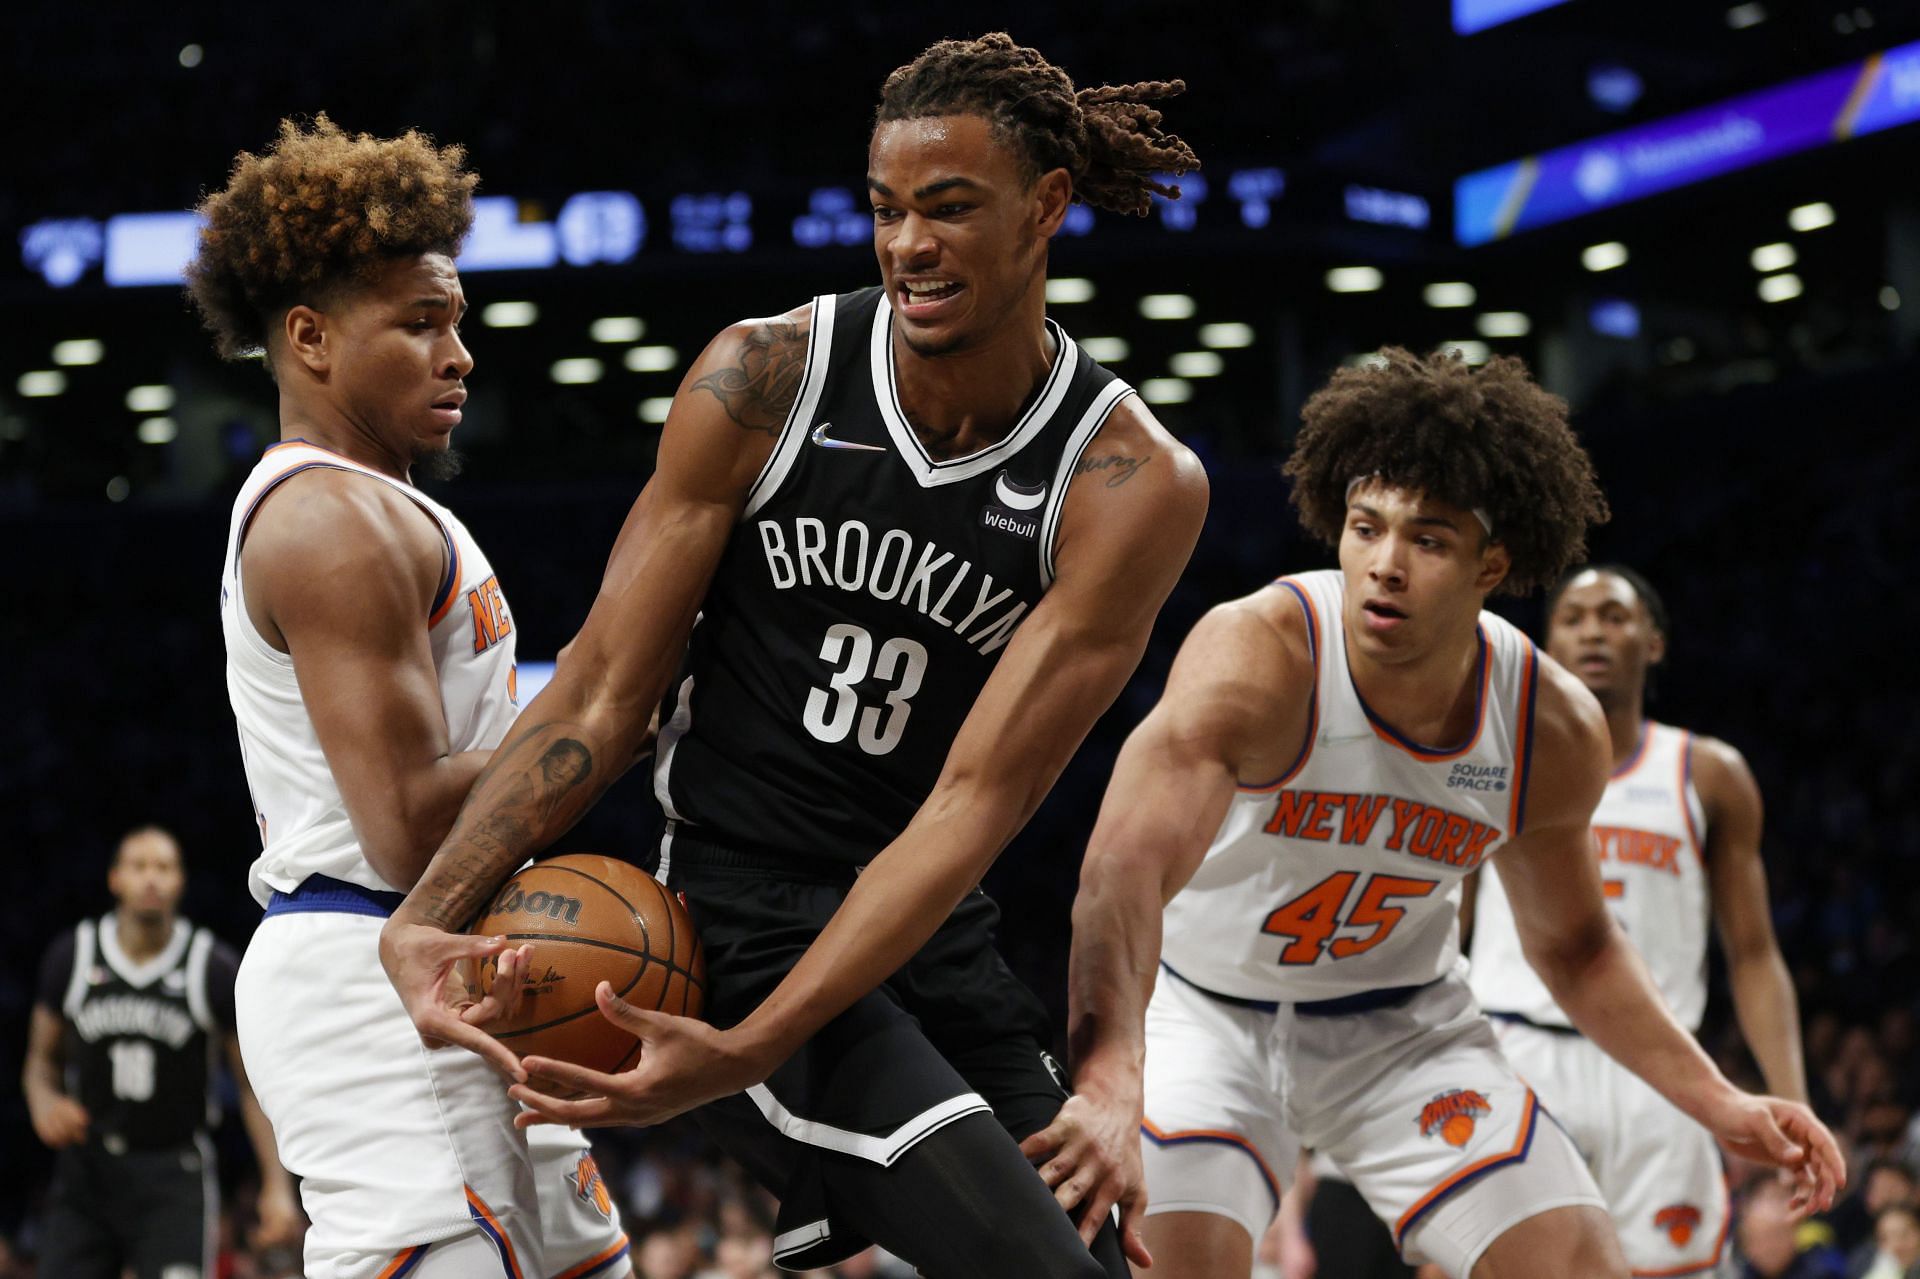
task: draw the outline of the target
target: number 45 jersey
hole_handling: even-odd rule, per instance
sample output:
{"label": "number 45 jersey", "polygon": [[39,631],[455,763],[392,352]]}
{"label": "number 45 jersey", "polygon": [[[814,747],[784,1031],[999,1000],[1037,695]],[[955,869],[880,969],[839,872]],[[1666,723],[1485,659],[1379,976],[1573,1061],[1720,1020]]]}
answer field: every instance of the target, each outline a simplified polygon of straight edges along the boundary
{"label": "number 45 jersey", "polygon": [[[897,392],[892,310],[882,288],[815,298],[805,368],[797,396],[713,578],[684,663],[661,708],[654,788],[669,818],[711,843],[864,865],[903,829],[932,789],[958,731],[1007,645],[1053,581],[1055,544],[1065,492],[1088,442],[1131,388],[1091,361],[1051,320],[1052,370],[1002,441],[948,461],[931,457],[905,417]],[[1108,482],[1123,482],[1139,460],[1107,467]]]}
{"label": "number 45 jersey", "polygon": [[1523,633],[1490,612],[1480,615],[1473,724],[1464,742],[1434,747],[1408,741],[1371,711],[1352,680],[1343,627],[1344,580],[1337,570],[1286,577],[1272,588],[1288,593],[1306,615],[1316,675],[1308,737],[1287,773],[1262,785],[1241,785],[1200,868],[1164,911],[1163,963],[1187,982],[1214,993],[1258,1001],[1297,1002],[1336,999],[1380,988],[1423,984],[1448,974],[1459,957],[1457,918],[1462,879],[1524,828],[1539,655]]}

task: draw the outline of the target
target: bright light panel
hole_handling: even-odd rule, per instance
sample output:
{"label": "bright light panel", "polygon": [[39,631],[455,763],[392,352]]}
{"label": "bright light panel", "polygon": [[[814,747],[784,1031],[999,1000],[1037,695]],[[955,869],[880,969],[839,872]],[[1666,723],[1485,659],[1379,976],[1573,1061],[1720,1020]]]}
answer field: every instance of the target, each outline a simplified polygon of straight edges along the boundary
{"label": "bright light panel", "polygon": [[1220,322],[1202,325],[1199,330],[1199,337],[1202,344],[1213,349],[1241,349],[1252,346],[1255,340],[1255,330],[1248,324],[1237,322]]}
{"label": "bright light panel", "polygon": [[52,349],[52,359],[55,364],[65,366],[88,366],[100,363],[104,356],[104,343],[95,339],[72,339],[56,343]]}
{"label": "bright light panel", "polygon": [[1755,2],[1737,4],[1726,11],[1725,19],[1728,26],[1736,30],[1749,28],[1765,21],[1767,17],[1766,9],[1762,4]]}
{"label": "bright light panel", "polygon": [[488,304],[481,312],[482,323],[491,328],[518,328],[531,326],[537,322],[539,313],[536,304],[523,301],[501,301]]}
{"label": "bright light panel", "polygon": [[57,370],[42,370],[23,373],[16,382],[18,394],[26,398],[41,398],[58,396],[67,389],[67,375]]}
{"label": "bright light panel", "polygon": [[1474,340],[1454,340],[1441,343],[1440,349],[1449,353],[1457,353],[1468,365],[1484,365],[1491,357],[1491,351],[1485,342]]}
{"label": "bright light panel", "polygon": [[1130,347],[1126,340],[1118,337],[1091,337],[1080,340],[1079,344],[1082,350],[1091,358],[1100,364],[1111,364],[1124,361],[1130,353]]}
{"label": "bright light panel", "polygon": [[1797,252],[1790,243],[1782,242],[1760,246],[1753,250],[1750,256],[1751,265],[1757,272],[1770,273],[1786,270],[1797,263]]}
{"label": "bright light panel", "polygon": [[1175,376],[1183,378],[1204,378],[1217,376],[1224,370],[1224,359],[1216,352],[1208,350],[1177,353],[1169,360],[1169,368]]}
{"label": "bright light panel", "polygon": [[645,324],[639,317],[627,316],[602,317],[593,321],[590,327],[590,339],[598,343],[619,344],[638,342],[645,332]]}
{"label": "bright light panel", "polygon": [[678,365],[678,349],[667,345],[648,345],[635,347],[626,352],[623,362],[628,371],[644,373],[670,371]]}
{"label": "bright light panel", "polygon": [[1150,294],[1142,297],[1138,304],[1139,313],[1145,318],[1157,320],[1184,320],[1192,317],[1196,309],[1196,305],[1192,297],[1182,294]]}
{"label": "bright light panel", "polygon": [[1436,282],[1426,286],[1422,293],[1427,306],[1440,309],[1470,307],[1477,301],[1477,291],[1469,282]]}
{"label": "bright light panel", "polygon": [[1495,311],[1481,314],[1476,320],[1476,329],[1483,337],[1496,338],[1516,338],[1526,336],[1531,330],[1530,318],[1524,313],[1513,311]]}
{"label": "bright light panel", "polygon": [[139,413],[165,413],[174,407],[176,396],[172,387],[164,384],[148,384],[135,386],[129,389],[125,397],[125,405],[131,411]]}
{"label": "bright light panel", "polygon": [[168,417],[154,417],[142,421],[137,428],[138,439],[143,443],[157,445],[169,443],[177,438],[178,430],[176,422]]}
{"label": "bright light panel", "polygon": [[1192,397],[1192,385],[1182,378],[1168,377],[1145,379],[1138,389],[1143,399],[1150,404],[1176,404],[1188,402]]}
{"label": "bright light panel", "polygon": [[660,424],[666,421],[673,403],[673,397],[669,396],[651,397],[642,400],[638,408],[638,416],[641,421],[651,424]]}
{"label": "bright light panel", "polygon": [[1765,277],[1759,282],[1757,291],[1761,299],[1770,303],[1786,301],[1801,296],[1804,287],[1803,283],[1797,275],[1789,273]]}
{"label": "bright light panel", "polygon": [[1370,266],[1337,267],[1328,271],[1325,278],[1326,288],[1337,293],[1355,293],[1376,291],[1382,287],[1384,280],[1381,272],[1376,268]]}
{"label": "bright light panel", "polygon": [[550,375],[555,383],[565,385],[578,385],[598,382],[604,374],[604,366],[600,360],[590,357],[577,357],[558,360],[551,366]]}
{"label": "bright light panel", "polygon": [[1049,279],[1046,284],[1045,299],[1049,304],[1075,304],[1090,301],[1095,295],[1095,287],[1091,280],[1068,277]]}
{"label": "bright light panel", "polygon": [[1591,272],[1600,272],[1617,268],[1625,264],[1629,257],[1627,246],[1617,241],[1592,245],[1582,251],[1581,259],[1583,267]]}
{"label": "bright light panel", "polygon": [[1796,232],[1809,232],[1830,226],[1837,220],[1833,206],[1825,202],[1816,202],[1796,207],[1791,210],[1788,217],[1789,226]]}

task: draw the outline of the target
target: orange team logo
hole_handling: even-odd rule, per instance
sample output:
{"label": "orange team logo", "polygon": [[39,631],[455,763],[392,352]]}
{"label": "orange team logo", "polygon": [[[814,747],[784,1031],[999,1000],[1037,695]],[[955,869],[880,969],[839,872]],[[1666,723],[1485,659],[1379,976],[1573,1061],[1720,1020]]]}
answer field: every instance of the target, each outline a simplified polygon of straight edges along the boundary
{"label": "orange team logo", "polygon": [[611,1220],[613,1208],[609,1193],[591,1153],[582,1153],[569,1180],[574,1193],[582,1202],[590,1204],[606,1219]]}
{"label": "orange team logo", "polygon": [[1423,1107],[1418,1122],[1421,1135],[1429,1137],[1437,1135],[1455,1148],[1464,1148],[1473,1136],[1478,1116],[1491,1114],[1491,1104],[1480,1092],[1473,1090],[1453,1090],[1437,1096]]}
{"label": "orange team logo", "polygon": [[1688,1244],[1702,1220],[1702,1212],[1692,1204],[1676,1204],[1658,1210],[1654,1216],[1655,1227],[1665,1232],[1675,1247],[1683,1247]]}

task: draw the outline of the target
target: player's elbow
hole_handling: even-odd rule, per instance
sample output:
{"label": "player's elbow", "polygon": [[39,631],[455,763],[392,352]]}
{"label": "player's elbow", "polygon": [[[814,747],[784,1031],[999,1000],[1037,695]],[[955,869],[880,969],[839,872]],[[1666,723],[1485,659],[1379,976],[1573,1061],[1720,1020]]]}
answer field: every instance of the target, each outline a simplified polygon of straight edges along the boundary
{"label": "player's elbow", "polygon": [[1583,926],[1541,936],[1523,937],[1523,951],[1528,962],[1556,1000],[1580,989],[1585,979],[1614,947],[1628,944],[1611,915],[1604,911]]}

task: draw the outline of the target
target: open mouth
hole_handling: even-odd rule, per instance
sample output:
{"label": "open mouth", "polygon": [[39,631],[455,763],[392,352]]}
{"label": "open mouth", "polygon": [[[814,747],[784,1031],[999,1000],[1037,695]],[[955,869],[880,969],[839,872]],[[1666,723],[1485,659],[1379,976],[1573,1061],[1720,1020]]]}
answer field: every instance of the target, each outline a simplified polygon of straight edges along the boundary
{"label": "open mouth", "polygon": [[964,291],[965,285],[952,281],[902,281],[900,288],[900,296],[903,306],[910,312],[949,300]]}
{"label": "open mouth", "polygon": [[1387,620],[1402,621],[1407,618],[1407,613],[1389,604],[1378,601],[1368,601],[1362,605],[1364,611],[1376,617]]}
{"label": "open mouth", "polygon": [[430,407],[436,418],[443,424],[450,426],[458,424],[462,417],[462,409],[466,396],[463,391],[457,391],[433,403]]}

